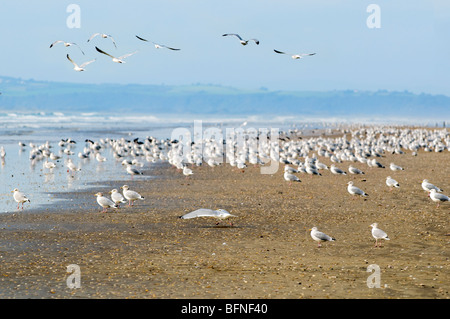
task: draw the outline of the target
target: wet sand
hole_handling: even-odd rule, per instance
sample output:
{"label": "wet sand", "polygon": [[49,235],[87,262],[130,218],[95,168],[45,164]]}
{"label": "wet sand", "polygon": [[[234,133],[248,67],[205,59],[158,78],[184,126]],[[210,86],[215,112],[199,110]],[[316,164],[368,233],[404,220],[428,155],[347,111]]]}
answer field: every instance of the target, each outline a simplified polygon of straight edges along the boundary
{"label": "wet sand", "polygon": [[[448,299],[450,287],[449,256],[450,231],[449,224],[450,202],[442,203],[439,209],[421,188],[421,181],[426,178],[443,189],[448,196],[450,169],[450,152],[434,153],[420,152],[416,158],[410,154],[390,155],[378,159],[386,168],[369,168],[366,164],[352,163],[365,171],[365,175],[337,176],[322,170],[323,176],[298,175],[303,182],[290,184],[283,179],[283,165],[275,175],[261,175],[259,167],[250,166],[243,172],[228,165],[212,168],[205,165],[193,168],[195,174],[187,178],[169,164],[159,164],[150,172],[155,178],[144,182],[137,178],[125,182],[145,197],[145,201],[137,201],[134,206],[102,213],[93,194],[122,186],[124,182],[111,182],[111,187],[99,186],[85,192],[73,193],[72,205],[68,208],[59,203],[52,209],[30,210],[27,202],[25,210],[17,213],[0,214],[0,298],[157,298],[180,299],[251,298],[266,299],[330,298],[334,299],[399,298]],[[215,221],[207,218],[184,220],[177,218],[183,214],[201,207],[214,209],[223,208],[236,215],[231,226],[224,222],[216,227]],[[81,288],[71,289],[67,287],[67,267],[71,264],[79,265],[81,273]],[[392,240],[383,242],[381,248],[375,248],[369,225],[376,221]],[[337,239],[323,244],[321,248],[311,239],[308,229],[314,226]],[[372,263],[380,266],[380,288],[367,288],[368,268]],[[349,179],[370,194],[367,199],[353,197],[345,190]],[[390,175],[400,183],[400,188],[389,191],[384,179]],[[405,171],[392,172],[388,167],[390,161],[405,167]],[[347,171],[349,162],[337,165]],[[324,164],[331,165],[329,159],[323,159]]]}

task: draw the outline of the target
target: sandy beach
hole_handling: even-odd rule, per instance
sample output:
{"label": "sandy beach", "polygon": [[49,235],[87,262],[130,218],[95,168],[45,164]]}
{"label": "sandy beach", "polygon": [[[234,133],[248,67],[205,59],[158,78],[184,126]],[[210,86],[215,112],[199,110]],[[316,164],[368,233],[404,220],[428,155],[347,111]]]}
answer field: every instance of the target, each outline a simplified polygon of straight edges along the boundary
{"label": "sandy beach", "polygon": [[[360,163],[352,164],[365,171],[365,175],[336,176],[325,169],[320,177],[296,173],[302,182],[290,184],[283,179],[283,164],[274,175],[260,174],[260,167],[250,165],[243,172],[227,164],[212,168],[207,166],[193,167],[194,175],[187,178],[178,170],[166,163],[155,164],[146,174],[155,175],[154,179],[143,181],[136,178],[125,182],[145,197],[145,201],[136,201],[133,207],[125,206],[103,214],[93,195],[99,191],[106,192],[123,185],[124,181],[112,182],[108,185],[93,185],[90,190],[71,194],[74,204],[68,208],[61,204],[42,210],[27,209],[14,213],[0,214],[0,298],[97,298],[101,299],[124,298],[206,299],[227,298],[285,299],[314,298],[344,299],[391,298],[449,299],[450,286],[449,253],[450,231],[448,221],[450,202],[442,203],[438,209],[421,187],[422,180],[426,178],[443,188],[448,196],[450,169],[450,151],[440,153],[419,151],[419,156],[387,154],[378,159],[387,168],[372,168]],[[216,220],[205,218],[183,220],[178,217],[197,208],[225,209],[236,216],[231,227],[226,221],[216,226]],[[72,289],[67,286],[67,266],[77,264],[80,269],[81,287]],[[370,226],[375,221],[389,236],[391,241],[382,241],[382,247],[375,248]],[[325,242],[319,249],[308,232],[313,226],[335,238],[335,242]],[[380,270],[380,287],[368,288],[369,265],[378,265]],[[352,197],[347,191],[347,184],[350,180],[369,194],[368,198]],[[401,184],[391,192],[384,182],[389,175]],[[404,171],[390,171],[389,162],[405,167]],[[340,163],[339,167],[348,170],[349,163]],[[331,165],[329,159],[323,159],[324,164]]]}

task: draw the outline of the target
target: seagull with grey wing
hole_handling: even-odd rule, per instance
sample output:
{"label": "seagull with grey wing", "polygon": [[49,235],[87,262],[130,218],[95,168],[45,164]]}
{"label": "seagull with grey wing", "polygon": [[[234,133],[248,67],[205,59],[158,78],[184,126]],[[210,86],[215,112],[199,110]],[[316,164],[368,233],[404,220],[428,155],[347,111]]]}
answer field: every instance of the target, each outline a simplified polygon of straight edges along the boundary
{"label": "seagull with grey wing", "polygon": [[[155,48],[159,49],[160,48],[166,48],[170,50],[178,51],[181,49],[175,48],[174,48],[161,44],[157,44],[159,43],[151,42],[154,44]],[[146,42],[150,42],[150,41],[136,35],[136,39],[137,38],[142,41]]]}
{"label": "seagull with grey wing", "polygon": [[[227,211],[223,209],[214,210],[210,209],[201,208],[191,212],[179,217],[179,218],[184,219],[189,219],[201,217],[211,217],[220,220],[215,224],[218,225],[222,219],[223,220],[233,217],[237,217],[236,216],[231,214]],[[234,224],[230,223],[231,227]]]}
{"label": "seagull with grey wing", "polygon": [[74,66],[74,68],[73,69],[78,72],[84,71],[86,66],[91,63],[92,63],[97,60],[96,59],[85,62],[83,64],[79,65],[72,60],[69,55],[70,54],[67,54],[67,58]]}
{"label": "seagull with grey wing", "polygon": [[279,54],[282,54],[291,55],[292,59],[300,59],[304,57],[305,56],[311,56],[317,54],[315,53],[310,53],[294,54],[288,53],[281,51],[273,49],[275,50],[273,51]]}
{"label": "seagull with grey wing", "polygon": [[318,247],[321,247],[321,242],[330,241],[335,241],[335,238],[332,237],[324,233],[319,231],[317,227],[314,227],[310,229],[311,233],[310,234],[313,240],[317,241],[318,243]]}
{"label": "seagull with grey wing", "polygon": [[254,41],[258,46],[259,44],[259,40],[253,38],[253,39],[246,40],[242,39],[242,37],[238,34],[231,33],[229,34],[224,34],[221,36],[233,36],[239,39],[240,43],[244,46],[246,46],[247,45],[249,41]]}
{"label": "seagull with grey wing", "polygon": [[132,53],[126,54],[119,57],[115,57],[108,53],[102,50],[97,47],[95,47],[97,51],[110,57],[111,57],[113,62],[120,63],[125,63],[124,59],[138,52],[139,51],[136,51]]}
{"label": "seagull with grey wing", "polygon": [[101,36],[103,38],[110,38],[112,41],[115,47],[117,48],[115,41],[112,37],[112,36],[107,34],[101,33],[95,33],[86,41],[89,42],[94,38],[97,36]]}
{"label": "seagull with grey wing", "polygon": [[62,40],[58,40],[54,42],[50,45],[50,49],[51,48],[55,45],[59,43],[63,43],[65,47],[73,46],[77,46],[79,48],[83,55],[85,55],[85,54],[81,48],[75,43],[71,42],[66,42]]}

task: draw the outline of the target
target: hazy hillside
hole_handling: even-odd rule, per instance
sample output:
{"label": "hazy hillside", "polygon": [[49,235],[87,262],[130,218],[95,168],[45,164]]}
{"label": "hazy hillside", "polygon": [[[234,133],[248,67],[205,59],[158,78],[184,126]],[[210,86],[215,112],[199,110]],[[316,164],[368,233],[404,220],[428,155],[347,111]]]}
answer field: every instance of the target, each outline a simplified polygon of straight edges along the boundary
{"label": "hazy hillside", "polygon": [[378,116],[450,120],[450,97],[442,95],[414,94],[407,92],[398,92],[378,91],[374,92],[354,91],[300,92],[257,90],[251,91],[212,85],[171,86],[161,85],[147,85],[83,84],[48,82],[4,77],[0,77],[0,111],[5,112],[14,108],[15,111],[73,111],[92,112],[106,110],[120,111],[124,110],[155,114],[161,113],[196,114],[269,114],[317,116]]}

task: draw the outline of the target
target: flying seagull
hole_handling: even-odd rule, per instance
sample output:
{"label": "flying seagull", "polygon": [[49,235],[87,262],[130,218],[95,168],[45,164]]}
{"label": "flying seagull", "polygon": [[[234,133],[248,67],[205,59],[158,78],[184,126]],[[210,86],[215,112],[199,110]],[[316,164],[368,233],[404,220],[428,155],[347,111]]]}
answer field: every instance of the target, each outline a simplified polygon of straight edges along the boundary
{"label": "flying seagull", "polygon": [[85,62],[79,66],[79,65],[72,60],[69,55],[70,54],[67,54],[67,58],[74,66],[73,70],[80,72],[85,70],[84,68],[89,64],[95,61],[96,61],[96,59],[89,61]]}
{"label": "flying seagull", "polygon": [[238,38],[240,42],[243,46],[247,45],[249,41],[254,41],[258,46],[259,44],[259,40],[255,39],[243,40],[240,35],[236,34],[224,34],[221,36],[234,36]]}
{"label": "flying seagull", "polygon": [[110,57],[111,57],[113,62],[120,63],[125,63],[124,59],[138,52],[139,51],[135,51],[135,52],[123,55],[117,58],[103,51],[97,47],[95,47],[97,51]]}
{"label": "flying seagull", "polygon": [[[214,210],[210,209],[201,208],[191,212],[179,217],[179,218],[184,219],[188,219],[200,217],[212,217],[220,220],[215,224],[217,225],[221,222],[220,221],[231,217],[235,217],[237,216],[231,214],[227,211],[223,209]],[[232,225],[232,223],[229,224]]]}
{"label": "flying seagull", "polygon": [[274,53],[275,52],[279,54],[284,54],[291,55],[292,59],[300,59],[304,57],[305,56],[311,56],[317,54],[315,53],[308,53],[296,54],[292,54],[284,52],[277,50],[274,49]]}
{"label": "flying seagull", "polygon": [[[165,45],[160,44],[153,42],[152,43],[154,44],[155,48],[159,49],[160,48],[166,48],[170,50],[174,50],[177,51],[181,49],[169,47]],[[137,38],[142,41],[149,42],[150,42],[150,41],[136,35],[136,39]]]}
{"label": "flying seagull", "polygon": [[99,35],[103,38],[110,38],[112,41],[115,47],[117,48],[115,41],[112,37],[113,36],[101,33],[95,33],[86,41],[89,42],[95,37]]}
{"label": "flying seagull", "polygon": [[50,49],[51,48],[56,44],[61,43],[63,43],[65,47],[73,46],[74,45],[78,47],[84,56],[85,54],[81,48],[75,43],[70,42],[66,42],[62,40],[58,40],[54,42],[50,45]]}

